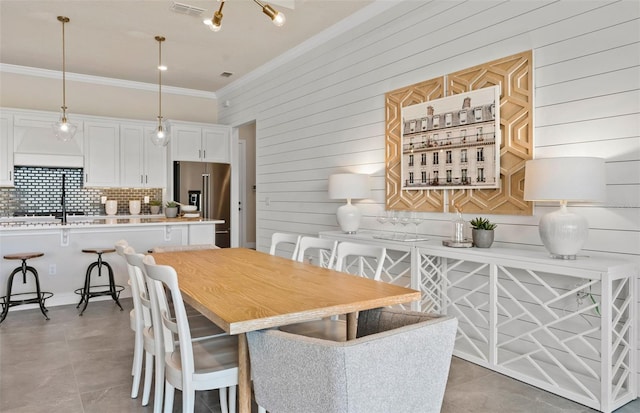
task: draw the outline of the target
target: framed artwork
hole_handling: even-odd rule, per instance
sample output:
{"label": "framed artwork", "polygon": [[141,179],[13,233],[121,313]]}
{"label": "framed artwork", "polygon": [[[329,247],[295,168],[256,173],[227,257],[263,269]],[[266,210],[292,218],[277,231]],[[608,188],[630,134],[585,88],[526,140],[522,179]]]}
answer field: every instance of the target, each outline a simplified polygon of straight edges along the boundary
{"label": "framed artwork", "polygon": [[500,86],[489,87],[403,107],[402,112],[401,134],[402,144],[402,181],[401,188],[405,190],[426,189],[495,188],[499,187],[500,159]]}
{"label": "framed artwork", "polygon": [[[531,50],[474,66],[385,93],[385,175],[386,209],[427,212],[447,212],[450,205],[457,204],[467,213],[533,215],[533,203],[524,201],[524,166],[526,161],[533,158],[533,54]],[[434,185],[433,151],[426,154],[426,176],[423,183],[422,153],[416,158],[416,145],[422,145],[422,120],[427,112],[427,137],[435,132],[429,132],[429,127],[433,127],[433,119],[429,122],[428,107],[433,106],[433,115],[438,114],[438,130],[446,126],[449,101],[441,99],[455,98],[451,104],[455,109],[463,107],[465,97],[471,97],[470,108],[481,100],[470,93],[484,93],[489,91],[498,95],[494,98],[495,109],[496,140],[492,147],[491,160],[495,156],[495,165],[489,166],[491,172],[495,171],[495,185],[486,168],[487,153],[483,150],[481,159],[485,159],[485,169],[481,177],[475,164],[473,176],[468,166],[465,178],[460,170],[451,169],[451,176],[448,183],[447,169],[438,169],[437,185]],[[447,163],[446,145],[438,148],[438,164]],[[412,136],[414,147],[414,171],[409,170],[409,159]],[[464,155],[451,150],[451,164]],[[467,151],[467,158],[474,156],[478,160],[478,150]],[[456,127],[454,110],[450,119],[451,128]],[[473,185],[479,177],[484,178],[483,186]],[[452,146],[456,143],[451,129]],[[413,184],[409,173],[413,171]],[[430,141],[424,140],[428,149]],[[468,129],[465,132],[469,138],[470,133]],[[459,137],[462,132],[456,128]],[[416,120],[412,126],[411,119]]]}

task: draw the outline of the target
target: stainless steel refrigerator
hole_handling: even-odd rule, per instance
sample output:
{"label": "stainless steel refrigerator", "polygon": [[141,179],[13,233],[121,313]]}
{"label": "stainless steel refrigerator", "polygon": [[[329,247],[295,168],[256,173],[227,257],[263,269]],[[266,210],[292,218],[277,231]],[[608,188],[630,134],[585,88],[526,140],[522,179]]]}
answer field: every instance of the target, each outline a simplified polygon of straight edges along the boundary
{"label": "stainless steel refrigerator", "polygon": [[212,219],[222,219],[226,223],[216,225],[215,242],[217,246],[226,248],[230,247],[230,188],[231,172],[229,164],[196,162],[176,161],[174,165],[174,200],[183,204],[196,205],[202,217]]}

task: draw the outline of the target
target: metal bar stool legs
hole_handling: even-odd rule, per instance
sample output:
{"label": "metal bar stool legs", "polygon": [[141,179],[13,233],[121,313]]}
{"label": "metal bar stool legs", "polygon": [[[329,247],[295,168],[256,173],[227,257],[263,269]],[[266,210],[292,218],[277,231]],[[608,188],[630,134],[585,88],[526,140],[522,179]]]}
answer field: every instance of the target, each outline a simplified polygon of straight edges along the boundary
{"label": "metal bar stool legs", "polygon": [[[123,308],[119,301],[119,294],[125,288],[122,286],[116,285],[115,282],[113,270],[109,263],[102,259],[102,255],[105,253],[115,252],[115,249],[108,248],[106,249],[83,249],[82,252],[87,253],[94,253],[98,255],[97,261],[90,264],[87,269],[83,288],[77,289],[76,288],[75,293],[81,295],[81,299],[76,308],[83,306],[79,314],[81,317],[87,306],[90,298],[98,296],[109,295],[113,299],[122,312]],[[91,280],[91,273],[97,266],[98,277],[102,277],[102,268],[105,267],[108,271],[108,285],[94,285],[92,291]],[[100,290],[96,291],[95,288],[108,287],[108,289]]]}
{"label": "metal bar stool legs", "polygon": [[[45,300],[53,296],[53,293],[41,291],[37,270],[34,267],[27,265],[27,259],[41,257],[45,253],[37,252],[32,253],[21,253],[5,255],[5,259],[13,260],[18,259],[22,261],[21,266],[15,268],[9,276],[7,282],[7,289],[6,296],[2,298],[2,313],[0,313],[0,324],[6,317],[10,307],[17,305],[37,303],[46,320],[50,320],[47,314],[47,309],[45,305]],[[27,273],[30,273],[34,276],[36,291],[32,292],[12,294],[13,282],[15,274],[22,274],[23,285],[27,283]],[[35,295],[36,296],[22,299],[15,299],[16,296],[27,295]],[[14,299],[11,298],[13,294]]]}

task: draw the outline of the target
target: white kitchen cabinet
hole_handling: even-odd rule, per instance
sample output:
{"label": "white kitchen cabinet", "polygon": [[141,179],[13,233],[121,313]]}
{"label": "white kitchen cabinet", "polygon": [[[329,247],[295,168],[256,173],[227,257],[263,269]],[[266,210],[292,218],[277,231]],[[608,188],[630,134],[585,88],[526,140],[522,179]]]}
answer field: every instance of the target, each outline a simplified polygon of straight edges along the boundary
{"label": "white kitchen cabinet", "polygon": [[224,126],[216,126],[214,127],[206,127],[202,129],[203,160],[207,162],[230,163],[230,131],[228,127]]}
{"label": "white kitchen cabinet", "polygon": [[55,138],[52,127],[60,118],[59,113],[16,109],[12,109],[4,113],[13,115],[13,165],[44,167],[61,167],[82,168],[84,164],[83,136],[83,120],[79,117],[74,115],[69,121],[77,127],[76,135],[69,141],[61,141]]}
{"label": "white kitchen cabinet", "polygon": [[7,187],[14,187],[14,178],[13,174],[14,170],[13,157],[13,115],[2,113],[0,116],[0,186]]}
{"label": "white kitchen cabinet", "polygon": [[120,186],[127,187],[145,187],[160,188],[166,186],[166,169],[167,167],[166,148],[154,145],[150,140],[149,135],[153,128],[149,126],[147,127],[141,124],[120,124]]}
{"label": "white kitchen cabinet", "polygon": [[85,181],[84,185],[90,187],[115,187],[120,185],[120,125],[118,122],[104,121],[86,121],[84,124],[84,163]]}
{"label": "white kitchen cabinet", "polygon": [[171,138],[172,160],[177,161],[192,161],[226,163],[230,163],[230,127],[222,125],[192,124],[171,123]]}

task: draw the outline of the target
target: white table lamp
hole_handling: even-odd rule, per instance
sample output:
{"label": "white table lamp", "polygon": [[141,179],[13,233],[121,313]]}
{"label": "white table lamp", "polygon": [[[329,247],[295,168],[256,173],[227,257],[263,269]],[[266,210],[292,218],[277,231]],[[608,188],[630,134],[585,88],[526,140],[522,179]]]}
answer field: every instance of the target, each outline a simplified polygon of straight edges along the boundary
{"label": "white table lamp", "polygon": [[524,201],[560,201],[560,209],[546,214],[540,219],[539,231],[542,242],[553,258],[566,259],[575,259],[577,253],[582,247],[587,238],[588,232],[588,224],[586,219],[579,215],[569,212],[567,208],[567,202],[603,202],[606,198],[604,159],[592,157],[561,157],[530,160],[526,162],[525,168]]}
{"label": "white table lamp", "polygon": [[328,188],[329,199],[347,199],[347,204],[339,207],[337,211],[337,221],[341,228],[346,233],[354,233],[358,230],[360,221],[361,215],[357,207],[351,204],[351,199],[361,199],[368,198],[370,194],[369,176],[364,174],[343,173],[345,174],[334,174],[329,177]]}

